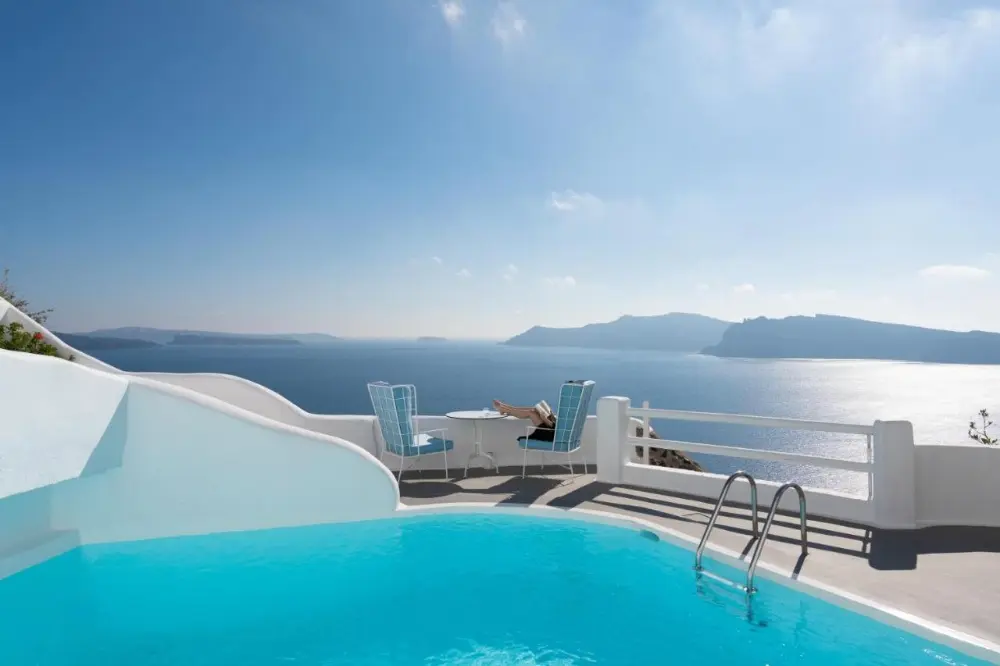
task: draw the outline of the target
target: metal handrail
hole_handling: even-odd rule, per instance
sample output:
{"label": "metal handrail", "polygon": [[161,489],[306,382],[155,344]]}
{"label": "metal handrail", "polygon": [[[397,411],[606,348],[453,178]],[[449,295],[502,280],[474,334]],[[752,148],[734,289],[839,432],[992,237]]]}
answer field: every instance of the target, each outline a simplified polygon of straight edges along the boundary
{"label": "metal handrail", "polygon": [[782,496],[788,489],[794,489],[798,495],[799,501],[802,555],[807,555],[807,519],[805,494],[801,486],[795,483],[786,483],[776,491],[768,514],[762,534],[756,546],[747,572],[746,589],[748,594],[755,592],[753,582],[756,567],[766,541]]}
{"label": "metal handrail", "polygon": [[753,536],[757,537],[759,533],[758,516],[757,487],[755,479],[748,473],[744,471],[739,471],[729,476],[723,486],[719,498],[696,551],[695,570],[700,572],[702,555],[710,534],[715,525],[729,490],[734,481],[739,478],[744,478],[750,483],[750,501],[751,507]]}

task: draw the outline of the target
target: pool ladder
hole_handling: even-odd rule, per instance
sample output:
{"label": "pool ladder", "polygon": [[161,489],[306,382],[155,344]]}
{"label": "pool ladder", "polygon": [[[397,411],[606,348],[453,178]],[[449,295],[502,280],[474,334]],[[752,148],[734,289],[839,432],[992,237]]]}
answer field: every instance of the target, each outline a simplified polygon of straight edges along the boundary
{"label": "pool ladder", "polygon": [[752,523],[753,538],[757,540],[746,575],[746,584],[742,587],[749,596],[756,591],[753,585],[756,568],[783,494],[790,489],[795,489],[799,499],[800,524],[802,555],[807,555],[807,519],[805,494],[801,486],[795,483],[787,483],[778,488],[771,504],[762,533],[759,529],[758,518],[757,485],[755,479],[746,471],[738,471],[730,476],[723,485],[720,495],[696,551],[695,562],[695,570],[700,577],[704,573],[702,566],[702,555],[732,484],[738,479],[743,478],[750,484],[750,504]]}

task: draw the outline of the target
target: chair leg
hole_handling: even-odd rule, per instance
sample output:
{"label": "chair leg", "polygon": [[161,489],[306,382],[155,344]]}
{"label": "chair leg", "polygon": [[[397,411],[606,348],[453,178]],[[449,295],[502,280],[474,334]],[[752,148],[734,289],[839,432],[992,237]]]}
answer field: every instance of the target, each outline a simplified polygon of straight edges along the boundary
{"label": "chair leg", "polygon": [[447,458],[447,450],[444,450],[444,472],[446,481],[449,477]]}
{"label": "chair leg", "polygon": [[571,475],[572,476],[574,475],[574,471],[572,457],[572,453],[568,451],[567,456],[568,464]]}

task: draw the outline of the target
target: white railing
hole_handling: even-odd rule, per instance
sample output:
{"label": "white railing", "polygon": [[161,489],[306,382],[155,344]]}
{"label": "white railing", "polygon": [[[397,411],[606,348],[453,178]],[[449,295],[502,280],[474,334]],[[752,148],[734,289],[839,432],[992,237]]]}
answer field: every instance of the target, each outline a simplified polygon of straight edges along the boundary
{"label": "white railing", "polygon": [[[763,460],[812,465],[818,467],[868,473],[872,471],[871,443],[875,432],[874,426],[753,416],[747,415],[670,410],[649,408],[647,401],[642,408],[628,408],[626,414],[631,417],[642,417],[644,426],[642,437],[628,437],[628,443],[643,448],[643,463],[648,464],[648,450],[651,446],[679,451],[745,459]],[[867,455],[865,461],[854,461],[807,454],[673,440],[653,439],[649,436],[649,422],[651,418],[781,429],[864,435],[867,437]],[[869,481],[869,496],[871,493],[871,485]]]}
{"label": "white railing", "polygon": [[[914,526],[914,451],[911,425],[907,422],[882,422],[866,425],[649,408],[648,403],[633,408],[627,398],[609,397],[600,399],[598,406],[598,476],[601,481],[654,488],[713,499],[717,497],[724,480],[723,475],[685,471],[649,465],[649,448],[656,448],[734,458],[771,461],[866,473],[869,479],[869,497],[856,497],[832,490],[809,488],[811,512],[824,516],[890,528],[905,528]],[[866,459],[862,461],[841,459],[818,455],[664,439],[650,438],[650,419],[662,419],[780,429],[859,435],[866,439]],[[768,502],[779,484],[760,480],[761,502]],[[632,418],[642,418],[643,437],[629,436],[626,424]],[[639,461],[632,459],[637,446],[643,452]],[[737,501],[746,488],[734,489]]]}

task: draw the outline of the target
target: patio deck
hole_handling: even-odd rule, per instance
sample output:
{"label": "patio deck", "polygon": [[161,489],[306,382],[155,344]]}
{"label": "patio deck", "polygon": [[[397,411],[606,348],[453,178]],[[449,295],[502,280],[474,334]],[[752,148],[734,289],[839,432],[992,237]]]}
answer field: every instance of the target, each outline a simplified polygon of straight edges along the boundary
{"label": "patio deck", "polygon": [[[933,527],[914,531],[887,531],[810,517],[808,528],[810,551],[804,559],[799,556],[797,514],[778,514],[761,561],[826,584],[1000,645],[1000,528]],[[522,481],[519,469],[503,468],[497,474],[471,469],[468,478],[453,475],[450,480],[443,479],[440,472],[408,473],[400,487],[403,503],[411,506],[440,503],[475,502],[497,505],[545,505],[569,510],[586,509],[642,518],[697,539],[702,533],[715,503],[653,490],[598,483],[594,476],[543,475],[538,470]],[[721,514],[710,542],[748,556],[752,547],[749,513],[746,507],[727,505]],[[767,508],[762,507],[761,522]]]}

